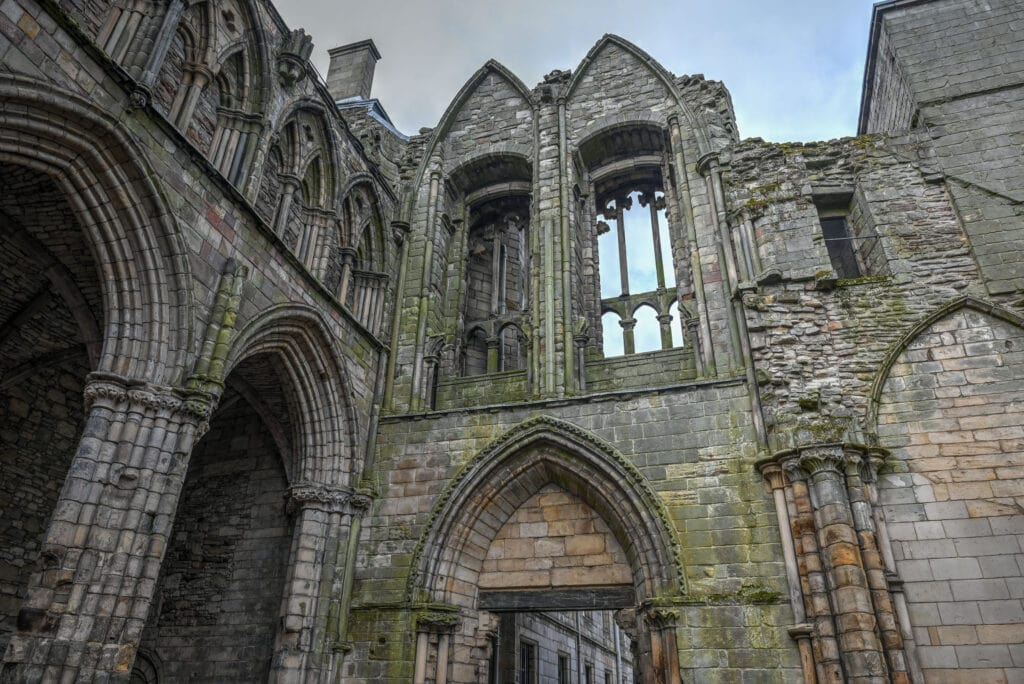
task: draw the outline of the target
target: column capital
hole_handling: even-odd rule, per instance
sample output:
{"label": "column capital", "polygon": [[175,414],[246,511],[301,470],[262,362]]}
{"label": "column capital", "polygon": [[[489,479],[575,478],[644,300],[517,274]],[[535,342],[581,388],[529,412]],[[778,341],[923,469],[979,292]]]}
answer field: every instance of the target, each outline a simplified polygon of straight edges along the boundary
{"label": "column capital", "polygon": [[111,411],[121,411],[145,414],[151,414],[170,419],[183,419],[203,425],[207,423],[217,403],[215,395],[205,392],[160,386],[110,373],[93,372],[88,377],[83,394],[86,411],[96,408],[104,408]]}
{"label": "column capital", "polygon": [[440,633],[452,633],[461,623],[459,607],[441,603],[429,603],[418,608],[414,615],[414,621],[418,632]]}
{"label": "column capital", "polygon": [[289,513],[294,513],[303,509],[310,508],[330,513],[352,513],[352,508],[350,504],[354,493],[351,488],[339,485],[327,485],[309,482],[300,482],[289,487],[287,494],[287,502],[286,506]]}
{"label": "column capital", "polygon": [[783,469],[779,464],[772,462],[767,462],[759,466],[759,470],[769,485],[772,491],[784,488],[788,482],[786,475]]}
{"label": "column capital", "polygon": [[719,166],[719,155],[715,152],[708,152],[698,158],[696,165],[697,171],[702,175],[706,176],[713,172],[718,170]]}

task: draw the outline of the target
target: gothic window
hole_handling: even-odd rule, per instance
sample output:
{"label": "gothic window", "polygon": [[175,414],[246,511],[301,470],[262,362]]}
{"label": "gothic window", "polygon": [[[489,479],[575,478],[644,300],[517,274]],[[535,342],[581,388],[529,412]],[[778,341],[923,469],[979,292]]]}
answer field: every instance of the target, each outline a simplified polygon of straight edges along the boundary
{"label": "gothic window", "polygon": [[684,345],[684,340],[683,321],[680,314],[678,301],[674,301],[669,309],[669,314],[670,318],[668,322],[673,347],[680,347]]}
{"label": "gothic window", "polygon": [[[673,335],[672,324],[679,325],[678,307],[672,308],[678,297],[673,249],[674,227],[664,180],[671,172],[665,131],[656,126],[638,122],[598,133],[580,143],[578,158],[581,172],[589,177],[594,220],[591,233],[593,246],[585,272],[601,315],[600,338],[604,357],[669,349],[682,344],[682,335]],[[589,321],[597,327],[596,312]]]}
{"label": "gothic window", "polygon": [[634,347],[634,352],[639,353],[658,350],[663,347],[657,312],[651,305],[640,305],[634,312],[633,317],[635,323],[633,327]]}
{"label": "gothic window", "polygon": [[499,371],[506,371],[524,370],[526,366],[526,348],[525,337],[519,327],[514,324],[508,324],[502,330],[499,336]]}

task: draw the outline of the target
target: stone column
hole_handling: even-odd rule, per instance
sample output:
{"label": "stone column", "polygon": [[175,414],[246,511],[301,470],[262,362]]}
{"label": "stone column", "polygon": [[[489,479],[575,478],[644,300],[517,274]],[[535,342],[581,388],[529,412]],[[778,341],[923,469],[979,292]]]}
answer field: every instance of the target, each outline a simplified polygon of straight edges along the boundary
{"label": "stone column", "polygon": [[672,317],[668,312],[657,316],[660,330],[662,349],[671,349],[673,346],[671,327]]}
{"label": "stone column", "polygon": [[900,684],[909,682],[909,670],[904,650],[904,645],[884,564],[876,536],[871,500],[868,492],[869,484],[875,480],[875,471],[879,461],[873,461],[865,454],[849,453],[847,463],[847,482],[851,508],[879,632],[889,668],[892,682]]}
{"label": "stone column", "polygon": [[888,673],[877,631],[877,624],[844,477],[847,461],[842,444],[824,444],[798,449],[797,463],[810,477],[814,517],[823,563],[830,581],[832,602],[839,639],[840,653],[847,682],[888,682]]}
{"label": "stone column", "polygon": [[[447,684],[451,634],[459,624],[459,608],[442,604],[431,604],[416,615],[417,647],[414,669],[413,684],[424,684],[429,679],[435,684]],[[429,655],[433,652],[435,656],[435,669],[432,678],[428,678]]]}
{"label": "stone column", "polygon": [[679,615],[677,611],[668,609],[651,607],[646,611],[645,620],[649,632],[650,648],[650,675],[645,675],[645,682],[649,679],[657,684],[672,684],[682,681],[680,671],[678,657],[678,645],[676,635],[676,626],[679,620]]}
{"label": "stone column", "polygon": [[271,681],[295,683],[305,681],[305,672],[323,664],[323,658],[313,663],[315,652],[329,649],[336,645],[325,643],[325,634],[333,630],[328,621],[326,606],[332,602],[332,581],[338,569],[334,561],[339,557],[338,547],[345,544],[350,532],[352,519],[350,507],[352,491],[346,487],[321,485],[314,483],[299,483],[289,487],[287,508],[294,520],[293,535],[289,568],[284,590],[271,677]]}
{"label": "stone column", "polygon": [[2,678],[6,681],[50,681],[127,680],[154,593],[193,446],[206,429],[215,399],[210,394],[159,387],[110,374],[92,373],[85,390],[86,424],[48,530],[40,557],[4,659]]}
{"label": "stone column", "polygon": [[[288,220],[290,216],[292,202],[295,194],[301,185],[301,180],[295,176],[290,174],[281,174],[282,192],[281,197],[273,223],[273,229],[275,234],[284,239],[286,232]],[[289,245],[290,249],[295,247]]]}
{"label": "stone column", "polygon": [[817,680],[815,670],[810,638],[814,627],[806,622],[806,614],[800,574],[795,552],[795,546],[785,491],[787,483],[785,473],[778,464],[770,462],[761,466],[761,472],[772,491],[780,533],[791,606],[794,614],[795,625],[789,631],[790,635],[797,643],[800,653],[804,684],[815,684]]}
{"label": "stone column", "polygon": [[487,351],[487,373],[494,373],[500,371],[500,352],[501,336],[493,336],[486,339]]}
{"label": "stone column", "polygon": [[807,616],[813,624],[812,641],[817,679],[821,682],[844,682],[838,642],[835,636],[835,629],[827,583],[819,553],[812,504],[806,474],[793,459],[782,463],[791,487],[795,517],[793,525],[795,548],[798,554],[801,585]]}

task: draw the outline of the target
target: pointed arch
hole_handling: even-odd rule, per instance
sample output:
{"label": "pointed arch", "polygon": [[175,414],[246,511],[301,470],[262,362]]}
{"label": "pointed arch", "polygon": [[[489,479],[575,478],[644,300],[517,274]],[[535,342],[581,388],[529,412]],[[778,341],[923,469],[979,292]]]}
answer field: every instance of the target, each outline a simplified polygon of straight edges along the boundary
{"label": "pointed arch", "polygon": [[872,383],[868,396],[868,404],[865,419],[865,429],[868,435],[876,435],[878,415],[883,389],[893,367],[901,355],[913,342],[921,334],[937,322],[962,309],[971,309],[1024,329],[1024,316],[987,301],[967,295],[952,300],[930,312],[920,319],[898,339],[892,344],[879,364],[879,369]]}
{"label": "pointed arch", "polygon": [[288,378],[290,406],[297,424],[291,442],[294,458],[288,469],[297,482],[313,482],[329,485],[349,485],[356,474],[349,469],[356,463],[358,422],[346,367],[332,340],[336,337],[319,312],[309,306],[298,304],[281,304],[269,308],[249,322],[237,335],[227,360],[226,371],[228,375],[242,362],[262,354],[273,356],[281,373]]}
{"label": "pointed arch", "polygon": [[701,155],[708,153],[711,149],[706,133],[698,118],[682,97],[670,73],[661,64],[640,48],[622,37],[610,33],[604,35],[591,49],[574,72],[565,90],[565,98],[570,101],[576,89],[591,66],[605,49],[614,45],[632,55],[658,79],[677,104],[696,140]]}
{"label": "pointed arch", "polygon": [[103,295],[103,341],[101,357],[96,369],[159,384],[179,384],[192,359],[195,312],[187,247],[145,157],[114,120],[87,101],[65,93],[55,93],[51,86],[24,77],[4,76],[0,78],[0,160],[46,173],[65,194],[81,225],[93,257],[100,270]]}
{"label": "pointed arch", "polygon": [[[535,110],[535,104],[529,90],[517,76],[498,61],[490,59],[471,76],[462,87],[445,110],[426,147],[413,184],[409,187],[418,188],[422,182],[427,169],[432,161],[436,148],[447,135],[452,124],[466,103],[473,95],[489,74],[494,74],[508,83],[511,88],[523,99],[524,103],[530,107],[531,111]],[[416,200],[416,192],[407,195],[407,205],[403,209],[407,221]]]}
{"label": "pointed arch", "polygon": [[475,600],[474,581],[487,548],[480,548],[480,541],[490,541],[511,514],[545,484],[557,480],[559,485],[588,504],[605,520],[625,550],[634,575],[634,588],[638,603],[683,593],[683,572],[679,542],[665,506],[638,469],[609,444],[578,426],[547,416],[534,417],[507,431],[465,464],[435,504],[413,555],[406,596],[409,601],[427,600],[471,607]]}

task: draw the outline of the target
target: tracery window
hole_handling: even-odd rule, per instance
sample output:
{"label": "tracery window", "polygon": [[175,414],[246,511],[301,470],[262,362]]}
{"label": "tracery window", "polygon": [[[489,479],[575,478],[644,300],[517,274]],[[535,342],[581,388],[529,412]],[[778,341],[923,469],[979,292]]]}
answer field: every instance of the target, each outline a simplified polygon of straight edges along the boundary
{"label": "tracery window", "polygon": [[627,182],[604,194],[599,202],[598,243],[600,270],[600,293],[602,302],[603,352],[606,357],[660,350],[682,345],[682,332],[677,301],[674,295],[675,278],[665,194],[652,178],[645,182]]}

